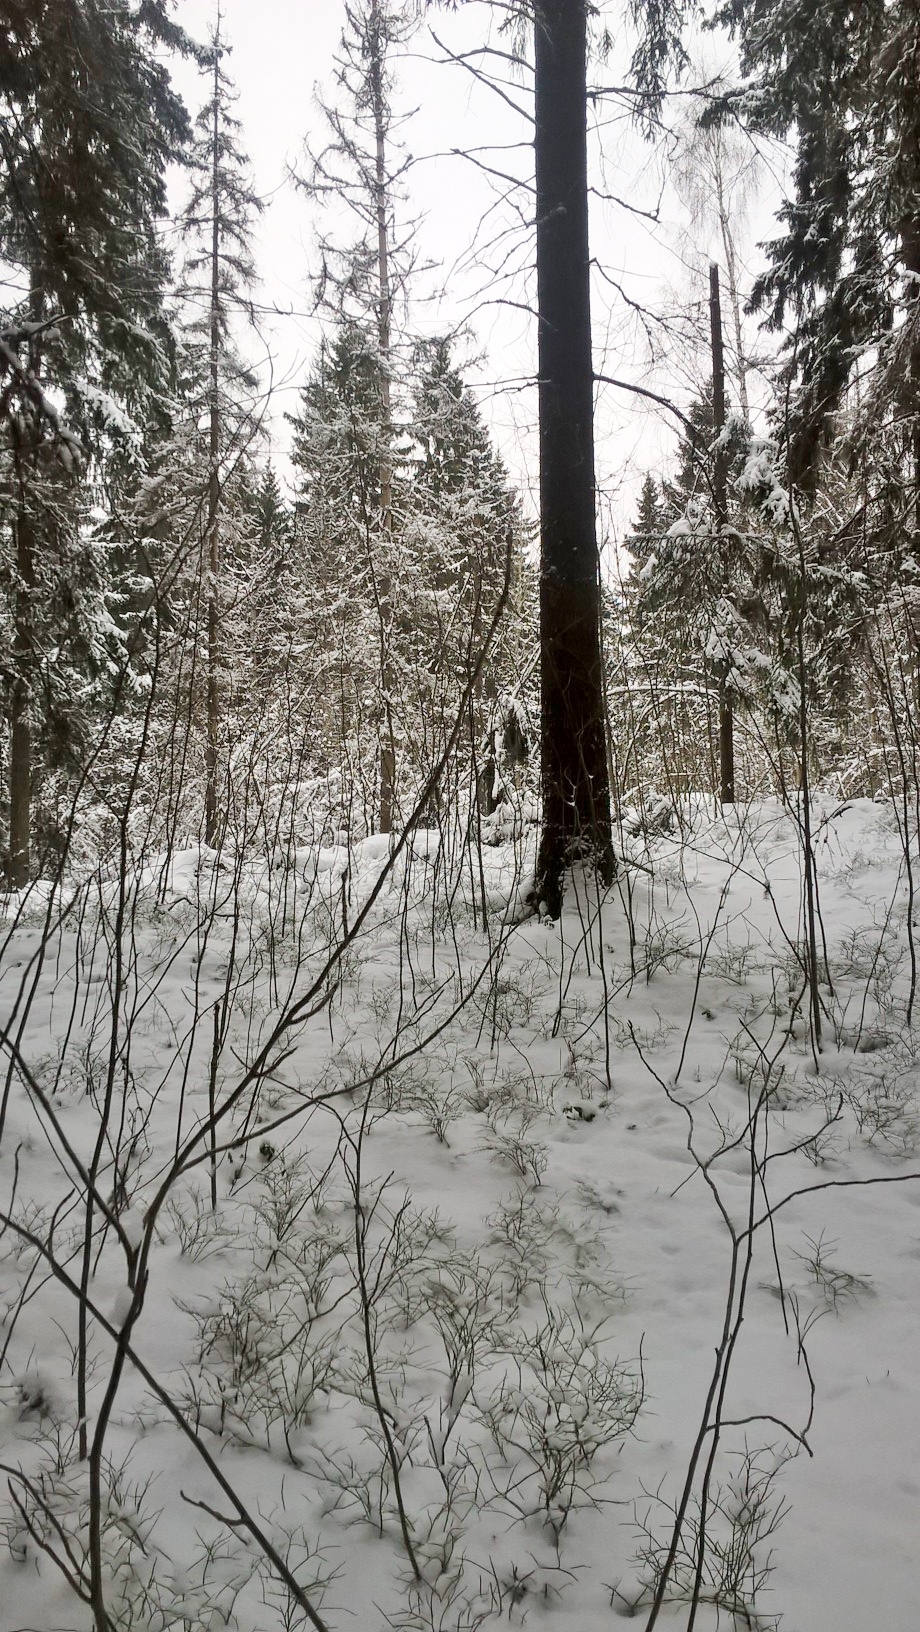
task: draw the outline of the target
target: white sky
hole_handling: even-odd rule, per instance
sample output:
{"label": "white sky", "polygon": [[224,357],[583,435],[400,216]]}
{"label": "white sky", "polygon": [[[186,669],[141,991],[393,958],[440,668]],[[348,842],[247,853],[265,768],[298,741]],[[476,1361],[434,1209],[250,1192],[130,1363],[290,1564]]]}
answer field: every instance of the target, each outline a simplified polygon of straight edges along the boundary
{"label": "white sky", "polygon": [[[492,269],[509,247],[521,266],[530,255],[524,233],[487,249],[493,229],[508,224],[508,210],[495,207],[495,187],[462,154],[489,144],[527,143],[528,125],[462,68],[446,64],[428,26],[420,28],[399,67],[395,108],[410,114],[401,137],[416,161],[408,175],[411,215],[419,217],[419,258],[440,264],[440,273],[419,281],[429,300],[417,302],[411,322],[421,332],[445,332],[468,319],[473,338],[466,348],[470,377],[514,480],[532,498],[536,486],[535,392],[527,383],[533,376],[535,332],[531,317],[518,306],[494,303],[498,294],[526,304],[529,294],[523,276],[504,291],[495,286]],[[327,92],[344,17],[344,0],[222,0],[223,31],[233,47],[228,70],[240,93],[238,111],[258,193],[269,201],[257,233],[262,301],[278,311],[262,320],[274,378],[273,418],[284,446],[283,412],[292,411],[322,330],[312,309],[308,274],[315,263],[316,206],[295,191],[286,174],[301,158],[304,135],[322,131],[314,93],[318,86]],[[605,271],[596,281],[594,304],[596,366],[601,372],[651,385],[685,407],[694,391],[686,366],[673,354],[652,368],[644,326],[628,303],[633,300],[658,311],[702,295],[675,253],[676,199],[661,187],[662,156],[642,141],[613,104],[602,109],[593,158],[598,186],[644,210],[661,205],[662,225],[654,226],[617,203],[594,201],[591,250]],[[597,460],[603,529],[623,534],[634,512],[636,490],[644,470],[673,455],[675,440],[664,415],[608,388],[598,397]],[[427,20],[443,46],[458,54],[488,42],[507,48],[496,32],[495,15],[483,0],[474,0],[453,14],[433,6]],[[203,38],[216,15],[213,0],[181,0],[177,15],[192,34]],[[204,98],[205,88],[186,64],[176,78],[193,113]],[[525,147],[515,153],[481,154],[488,163],[528,168],[532,157]],[[613,61],[597,70],[602,82],[623,77]],[[614,26],[620,8],[609,4],[603,21]],[[615,53],[626,62],[630,43],[617,40]],[[508,90],[526,106],[526,84]],[[702,354],[690,370],[706,368]]]}

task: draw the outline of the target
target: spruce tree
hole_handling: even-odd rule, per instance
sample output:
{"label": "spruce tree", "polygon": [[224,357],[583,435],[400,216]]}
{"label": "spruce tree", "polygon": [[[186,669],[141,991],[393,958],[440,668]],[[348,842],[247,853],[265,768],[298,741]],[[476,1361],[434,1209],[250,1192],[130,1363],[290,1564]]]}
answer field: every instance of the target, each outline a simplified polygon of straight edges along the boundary
{"label": "spruce tree", "polygon": [[240,124],[231,112],[236,93],[222,63],[227,53],[218,10],[207,69],[211,94],[197,117],[190,159],[194,187],[182,220],[186,242],[183,294],[194,314],[189,333],[198,340],[207,423],[206,477],[207,496],[202,545],[201,575],[205,585],[207,637],[205,840],[215,845],[220,831],[218,767],[221,726],[221,676],[223,665],[221,618],[222,538],[227,484],[252,437],[255,378],[240,356],[235,327],[248,314],[256,276],[252,253],[253,219],[263,206],[248,181],[248,160],[239,143]]}
{"label": "spruce tree", "polygon": [[[689,407],[679,443],[675,473],[659,482],[650,474],[645,478],[631,549],[636,566],[627,583],[626,601],[630,638],[635,641],[647,679],[653,678],[660,698],[665,699],[672,737],[690,747],[693,763],[671,767],[682,784],[713,780],[723,804],[733,803],[732,722],[739,675],[745,664],[742,655],[752,644],[746,619],[757,616],[759,604],[755,583],[760,564],[736,485],[749,451],[748,431],[738,412],[729,413],[723,432],[717,436],[713,383],[709,379]],[[708,750],[702,759],[697,756],[701,745]],[[700,712],[701,697],[708,705]]]}
{"label": "spruce tree", "polygon": [[509,533],[518,540],[521,530],[519,506],[502,461],[496,453],[473,395],[452,361],[450,340],[438,337],[419,347],[419,369],[413,393],[410,433],[416,445],[411,494],[412,510],[429,515],[448,541],[446,554],[434,549],[429,571],[435,576],[472,577],[479,594],[495,598],[502,579]]}
{"label": "spruce tree", "polygon": [[[373,825],[379,825],[379,767],[381,720],[386,717],[381,697],[381,677],[388,670],[392,620],[386,612],[381,574],[392,580],[392,538],[401,534],[402,489],[401,461],[394,461],[392,444],[389,449],[391,525],[385,533],[380,526],[381,489],[379,351],[364,326],[343,321],[324,339],[291,422],[293,430],[291,457],[295,473],[294,514],[297,584],[292,593],[306,613],[302,640],[310,645],[314,695],[317,752],[329,766],[340,761],[344,752],[361,767],[361,802]],[[370,759],[369,779],[378,789],[369,801],[363,769]],[[320,605],[325,609],[320,618],[310,611]]]}
{"label": "spruce tree", "polygon": [[[518,498],[495,450],[475,398],[452,359],[450,340],[439,337],[420,345],[410,432],[416,449],[410,463],[412,478],[406,501],[410,533],[417,541],[412,580],[415,586],[415,615],[429,644],[428,666],[446,676],[445,705],[452,708],[460,685],[478,658],[501,595],[507,593],[514,610],[501,622],[470,701],[468,752],[474,760],[484,746],[486,762],[479,778],[482,805],[487,813],[493,808],[501,770],[495,746],[507,724],[508,698],[515,689],[524,662],[517,642],[524,631],[519,617],[526,531]],[[518,733],[519,760],[527,756]]]}
{"label": "spruce tree", "polygon": [[[349,322],[340,324],[321,345],[317,360],[301,393],[299,412],[290,419],[293,431],[291,458],[297,481],[295,506],[303,531],[311,571],[318,576],[372,584],[386,545],[379,538],[381,488],[379,355],[363,326]],[[390,445],[388,456],[390,513],[400,505],[400,470]]]}
{"label": "spruce tree", "polygon": [[660,485],[651,472],[647,472],[643,480],[635,521],[626,541],[627,547],[639,573],[657,552],[666,526],[664,504]]}
{"label": "spruce tree", "polygon": [[257,480],[251,500],[251,508],[257,530],[258,543],[263,555],[273,554],[276,558],[287,552],[291,544],[293,519],[290,507],[284,495],[273,464],[269,460]]}
{"label": "spruce tree", "polygon": [[346,204],[356,231],[346,244],[320,233],[321,269],[317,287],[319,304],[347,329],[357,326],[376,350],[378,499],[377,530],[381,543],[377,565],[371,567],[379,603],[380,695],[380,830],[389,831],[393,825],[396,796],[396,745],[392,714],[392,677],[388,661],[394,614],[386,543],[393,529],[393,429],[395,417],[395,314],[406,289],[411,264],[412,228],[397,222],[405,160],[398,139],[399,119],[393,108],[393,57],[415,28],[414,7],[401,0],[346,0],[345,21],[335,72],[336,101],[320,103],[329,135],[325,145],[310,157],[308,174],[299,181],[312,197]]}
{"label": "spruce tree", "polygon": [[[159,47],[186,48],[185,36],[170,23],[165,0],[135,8],[124,0],[24,0],[6,16],[0,49],[0,255],[12,271],[19,302],[0,315],[0,330],[9,337],[4,362],[2,449],[12,628],[6,663],[10,723],[8,780],[10,807],[8,875],[18,885],[29,877],[35,738],[43,728],[41,670],[48,643],[70,638],[48,589],[72,575],[47,566],[62,545],[61,492],[78,467],[136,439],[139,425],[154,417],[170,368],[171,340],[162,300],[168,269],[158,225],[166,210],[165,173],[189,134],[186,114],[155,54]],[[71,539],[85,538],[85,529],[70,528]]]}
{"label": "spruce tree", "polygon": [[[913,311],[920,288],[920,109],[916,92],[920,62],[920,15],[913,0],[818,0],[811,6],[795,0],[729,0],[719,14],[738,34],[747,81],[739,97],[729,99],[755,128],[794,142],[793,192],[779,211],[783,232],[768,245],[769,266],[755,284],[753,302],[773,328],[790,327],[788,408],[783,411],[790,477],[808,495],[817,490],[821,452],[828,446],[845,392],[856,368],[877,349],[883,367],[894,350],[902,363],[889,377],[888,395],[906,429],[905,448],[912,487],[920,474],[920,345]],[[898,338],[898,312],[906,307],[909,333]]]}

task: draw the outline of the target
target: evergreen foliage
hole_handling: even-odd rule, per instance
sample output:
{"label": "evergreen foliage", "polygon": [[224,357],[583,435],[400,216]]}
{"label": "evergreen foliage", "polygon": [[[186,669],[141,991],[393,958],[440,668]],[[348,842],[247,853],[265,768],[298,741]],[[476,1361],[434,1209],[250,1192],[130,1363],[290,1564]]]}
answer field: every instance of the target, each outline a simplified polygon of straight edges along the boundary
{"label": "evergreen foliage", "polygon": [[[412,307],[415,248],[395,68],[418,23],[418,8],[395,0],[349,0],[322,134],[299,179],[319,218],[317,300],[324,332],[291,418],[293,483],[289,502],[267,439],[246,334],[254,314],[252,228],[257,212],[220,30],[198,49],[173,25],[166,1],[16,0],[0,39],[0,247],[14,293],[0,322],[1,512],[0,681],[5,707],[11,874],[24,879],[31,863],[21,837],[67,835],[67,796],[92,763],[93,796],[113,815],[131,753],[154,741],[162,761],[181,743],[182,767],[167,795],[156,778],[150,806],[165,799],[174,832],[204,830],[212,840],[261,753],[266,786],[272,753],[310,778],[348,784],[363,830],[398,825],[437,758],[510,571],[512,612],[472,690],[452,776],[499,791],[505,735],[532,740],[537,652],[528,526],[448,338],[417,338]],[[718,700],[736,701],[750,764],[782,777],[804,749],[803,708],[815,717],[807,750],[824,771],[845,738],[848,710],[869,709],[883,621],[901,630],[908,690],[918,667],[920,616],[914,566],[920,534],[920,386],[914,10],[906,4],[726,0],[719,14],[738,34],[746,80],[740,93],[710,83],[711,111],[688,135],[682,184],[698,219],[704,165],[734,313],[735,409],[718,439],[710,388],[691,402],[672,469],[648,471],[627,543],[635,565],[619,602],[608,596],[612,640],[647,723],[687,749],[677,784],[711,786]],[[752,302],[789,341],[769,439],[748,424],[732,197],[737,155],[720,117],[757,132],[794,137],[797,169]],[[680,3],[636,7],[644,31],[634,66],[649,126],[661,111],[664,67],[680,59]],[[166,167],[182,156],[191,175],[175,283],[165,249]],[[193,126],[170,84],[163,52],[194,50],[209,86]],[[527,52],[532,7],[509,8],[515,59]],[[562,697],[584,650],[579,639],[563,662]],[[594,568],[577,585],[586,607],[596,588]],[[571,510],[570,458],[558,490]]]}
{"label": "evergreen foliage", "polygon": [[[4,417],[0,453],[8,609],[3,667],[10,725],[7,752],[9,811],[8,871],[14,882],[24,883],[31,866],[29,823],[41,766],[65,719],[73,729],[81,711],[57,707],[50,675],[82,699],[84,728],[100,703],[99,679],[120,672],[111,645],[117,585],[106,579],[110,557],[94,538],[78,477],[91,459],[95,478],[117,453],[132,453],[144,431],[162,415],[174,352],[164,300],[168,271],[159,225],[166,212],[166,167],[180,155],[189,134],[185,111],[155,53],[158,47],[188,48],[161,0],[136,8],[120,0],[26,1],[6,16],[0,49],[0,105],[5,133],[0,148],[0,254],[11,269],[15,304],[0,319],[7,344],[0,357]],[[75,772],[80,735],[70,728],[68,749]]]}
{"label": "evergreen foliage", "polygon": [[324,342],[302,393],[299,413],[291,418],[293,433],[291,459],[298,476],[298,511],[302,514],[309,538],[344,548],[346,534],[376,527],[381,503],[382,440],[380,411],[381,391],[381,360],[373,336],[355,321],[340,324]]}
{"label": "evergreen foliage", "polygon": [[[781,1267],[783,1208],[886,1175],[808,1177],[859,1138],[898,1158],[920,1141],[911,1039],[918,985],[915,879],[920,797],[920,0],[718,0],[742,47],[744,90],[716,86],[687,151],[711,167],[734,320],[735,373],[724,366],[718,265],[710,265],[710,355],[695,357],[693,402],[594,372],[589,227],[589,47],[615,12],[588,0],[501,0],[495,36],[463,57],[478,78],[534,66],[536,320],[540,521],[529,521],[443,310],[419,332],[395,66],[424,7],[410,0],[349,0],[323,138],[300,183],[319,216],[318,343],[275,442],[252,359],[258,211],[220,27],[198,48],[170,20],[177,0],[0,0],[0,260],[10,299],[0,315],[0,735],[4,788],[4,1184],[0,1233],[9,1248],[1,1349],[11,1460],[5,1528],[17,1620],[78,1620],[98,1631],[327,1626],[318,1606],[344,1560],[348,1603],[369,1604],[361,1557],[401,1536],[405,1557],[374,1580],[374,1615],[409,1632],[519,1624],[541,1606],[577,1626],[674,1606],[758,1626],[776,1509],[763,1501],[789,1450],[809,1451],[815,1391],[805,1346],[821,1309]],[[583,1571],[577,1549],[603,1533],[604,1482],[641,1405],[646,1366],[620,1363],[606,1258],[619,1184],[581,1181],[579,1150],[608,1152],[614,1117],[648,1146],[636,1186],[678,1197],[694,1170],[732,1238],[722,1332],[682,1487],[657,1443],[636,1573]],[[796,142],[796,172],[752,304],[786,343],[781,362],[752,388],[720,117]],[[616,591],[603,577],[594,464],[594,399],[599,379],[676,411],[684,427],[672,457],[647,470],[625,541],[632,567]],[[774,1258],[799,1414],[728,1413],[729,1370],[759,1257]],[[666,114],[664,71],[682,60],[686,0],[630,0],[641,36],[626,97],[651,131]],[[459,1185],[487,1157],[504,1200],[478,1225],[467,1196],[457,1231],[432,1208],[438,1171]],[[832,946],[879,834],[888,855],[876,933]],[[436,1133],[420,1211],[390,1161],[416,1125]],[[209,89],[190,126],[164,60],[192,51]],[[828,1308],[864,1279],[831,1270],[812,1242]],[[840,825],[844,798],[882,791],[888,808]],[[186,207],[167,221],[167,167],[188,166]],[[156,1456],[176,1432],[191,1454],[168,1471]],[[149,1512],[147,1473],[169,1486],[163,1517]],[[831,907],[822,923],[816,856],[823,845]],[[648,1082],[662,1090],[662,1116],[642,1117]],[[45,1331],[53,1365],[36,1367],[31,1338]],[[811,829],[813,789],[835,795]],[[743,1440],[740,1476],[718,1472]],[[195,1513],[185,1548],[177,1501]]]}
{"label": "evergreen foliage", "polygon": [[[398,206],[404,202],[403,181],[408,161],[397,136],[402,122],[393,105],[395,86],[393,58],[418,26],[416,8],[405,0],[346,0],[344,25],[334,73],[334,100],[320,104],[329,138],[315,153],[307,153],[308,171],[297,182],[313,199],[345,206],[354,230],[343,242],[339,232],[319,231],[320,268],[316,295],[321,306],[341,319],[363,322],[373,315],[382,350],[386,354],[396,300],[404,296],[412,267],[414,233],[411,224],[398,222]],[[385,242],[386,273],[381,283],[381,242]]]}
{"label": "evergreen foliage", "polygon": [[[518,583],[525,530],[517,500],[473,397],[442,338],[416,346],[413,376],[403,381],[410,412],[388,441],[387,463],[390,485],[388,527],[380,529],[381,481],[378,356],[373,337],[355,323],[343,323],[320,351],[293,422],[293,459],[298,480],[295,502],[296,533],[302,570],[300,595],[323,601],[315,635],[325,654],[323,691],[329,700],[324,757],[344,729],[359,760],[366,762],[378,725],[381,631],[387,630],[386,660],[392,684],[394,730],[401,746],[402,775],[415,787],[431,765],[506,580],[509,558]],[[513,683],[504,638],[490,656],[470,726],[473,742],[484,742],[495,703]]]}
{"label": "evergreen foliage", "polygon": [[184,150],[189,134],[187,115],[155,50],[161,47],[188,49],[186,38],[170,20],[165,0],[151,0],[139,8],[120,0],[21,0],[5,16],[0,51],[0,100],[6,133],[0,151],[0,255],[19,275],[22,303],[5,321],[14,326],[20,314],[44,330],[41,351],[42,375],[65,392],[69,425],[86,435],[120,429],[122,412],[150,413],[150,385],[162,383],[170,352],[170,334],[162,303],[169,269],[158,224],[166,214],[166,169]]}
{"label": "evergreen foliage", "polygon": [[[768,266],[755,283],[751,302],[775,329],[790,324],[789,374],[793,389],[785,428],[791,481],[813,495],[816,491],[818,456],[829,444],[847,385],[877,348],[891,399],[907,419],[905,451],[912,459],[920,375],[915,311],[920,260],[917,199],[920,188],[920,118],[916,94],[920,25],[912,0],[861,0],[859,6],[836,0],[805,6],[793,0],[730,0],[719,15],[737,31],[748,81],[739,99],[740,112],[757,129],[795,141],[794,192],[778,212],[784,231],[768,245]],[[905,365],[889,372],[895,353]]]}

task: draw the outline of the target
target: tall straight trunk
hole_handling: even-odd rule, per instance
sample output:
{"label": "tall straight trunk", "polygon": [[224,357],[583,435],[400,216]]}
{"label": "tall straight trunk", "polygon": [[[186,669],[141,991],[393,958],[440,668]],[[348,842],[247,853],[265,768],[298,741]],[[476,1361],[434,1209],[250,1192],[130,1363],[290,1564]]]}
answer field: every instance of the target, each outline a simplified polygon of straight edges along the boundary
{"label": "tall straight trunk", "polygon": [[384,528],[388,529],[392,506],[392,478],[390,453],[391,411],[390,371],[392,295],[389,262],[388,196],[386,158],[387,114],[384,92],[383,73],[384,66],[379,31],[373,33],[373,49],[370,68],[370,81],[375,133],[375,208],[377,235],[378,319],[378,343],[382,366],[380,379],[381,419],[380,502]]}
{"label": "tall straight trunk", "polygon": [[909,408],[911,430],[911,458],[914,495],[912,528],[915,558],[920,559],[920,311],[920,217],[912,216],[901,222],[901,256],[908,279],[907,301],[910,321],[914,324],[909,363]]}
{"label": "tall straight trunk", "polygon": [[[721,311],[719,267],[713,262],[709,271],[713,402],[713,418],[717,441],[713,471],[713,494],[716,526],[720,536],[727,523],[727,476],[726,453],[721,441],[726,419],[724,353]],[[733,700],[728,682],[727,661],[720,676],[719,707],[719,755],[720,801],[723,806],[735,804],[734,727]]]}
{"label": "tall straight trunk", "polygon": [[[10,813],[8,879],[11,888],[22,888],[28,883],[31,867],[30,827],[33,786],[33,764],[31,714],[34,656],[33,608],[36,543],[34,521],[29,508],[28,484],[34,479],[36,453],[34,442],[26,440],[15,448],[19,501],[15,524],[17,568],[17,584],[14,600],[13,663],[14,671],[10,716],[10,758],[9,781]],[[38,276],[33,272],[30,282],[29,308],[31,321],[37,326],[41,323],[44,303]],[[37,335],[30,344],[29,371],[36,380],[41,372],[41,343]]]}
{"label": "tall straight trunk", "polygon": [[541,569],[540,576],[542,826],[534,896],[553,917],[560,913],[565,872],[575,861],[589,861],[606,884],[614,873],[601,654],[599,561],[596,536],[586,130],[586,0],[535,0],[535,137],[538,321]]}
{"label": "tall straight trunk", "polygon": [[220,408],[219,385],[220,331],[220,190],[219,157],[220,83],[219,70],[220,50],[218,34],[214,46],[214,64],[211,191],[212,219],[210,325],[209,477],[207,527],[208,574],[207,581],[207,658],[205,836],[207,845],[216,845],[219,829],[218,800],[218,751],[220,720],[219,674],[220,649],[219,586],[220,558]]}
{"label": "tall straight trunk", "polygon": [[[920,563],[920,216],[908,215],[900,222],[901,258],[907,281],[905,300],[907,308],[907,322],[912,325],[904,406],[909,426],[909,455],[913,502],[911,507],[909,529],[911,554],[915,565]],[[913,586],[909,584],[903,592],[907,639],[909,643],[908,662],[912,677],[911,696],[915,721],[920,718],[920,609]]]}
{"label": "tall straight trunk", "polygon": [[[387,112],[384,90],[384,65],[377,6],[372,5],[371,52],[369,76],[375,135],[375,163],[374,196],[377,236],[378,315],[377,323],[380,364],[380,403],[381,407],[379,480],[380,490],[380,532],[385,544],[389,538],[392,525],[391,397],[390,378],[392,297],[389,260],[388,194],[386,159]],[[391,618],[391,582],[388,569],[378,574],[378,613],[380,621],[381,677],[384,711],[384,731],[379,753],[380,779],[379,831],[388,834],[393,827],[396,769],[396,756],[390,697],[389,626]]]}
{"label": "tall straight trunk", "polygon": [[741,316],[741,301],[736,252],[722,176],[720,168],[716,178],[717,207],[720,231],[728,281],[728,295],[732,316],[737,372],[737,380],[740,406],[745,423],[750,423],[750,414],[744,346]]}
{"label": "tall straight trunk", "polygon": [[22,888],[27,884],[30,872],[30,824],[32,787],[31,676],[33,652],[32,623],[32,592],[34,585],[34,529],[23,492],[16,522],[17,566],[18,581],[15,596],[13,655],[14,676],[11,701],[9,794],[10,798],[9,855],[8,869],[9,881],[11,888]]}

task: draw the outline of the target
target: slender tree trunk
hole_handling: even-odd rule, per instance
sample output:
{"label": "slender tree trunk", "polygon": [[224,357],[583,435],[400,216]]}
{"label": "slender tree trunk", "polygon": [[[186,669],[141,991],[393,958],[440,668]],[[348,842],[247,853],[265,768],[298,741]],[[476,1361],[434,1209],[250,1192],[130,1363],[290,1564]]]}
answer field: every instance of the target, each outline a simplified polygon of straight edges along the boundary
{"label": "slender tree trunk", "polygon": [[386,157],[387,113],[384,93],[383,72],[384,67],[379,31],[375,30],[372,37],[374,46],[370,68],[370,80],[375,132],[375,206],[377,237],[378,310],[378,342],[382,367],[380,381],[381,415],[380,502],[384,528],[388,527],[392,508],[392,477],[390,453],[391,411],[390,373],[392,296],[389,263],[388,197]]}
{"label": "slender tree trunk", "polygon": [[915,557],[920,561],[920,310],[920,217],[910,217],[901,224],[902,259],[909,281],[907,300],[909,316],[914,325],[913,340],[910,350],[910,393],[909,410],[911,417],[911,458],[914,489],[913,526]]}
{"label": "slender tree trunk", "polygon": [[725,259],[736,356],[739,401],[745,422],[749,424],[750,414],[741,315],[741,301],[737,268],[737,258],[721,172],[716,177],[717,205],[720,231]]}
{"label": "slender tree trunk", "polygon": [[216,845],[219,831],[218,802],[218,752],[220,721],[219,674],[220,652],[219,583],[220,561],[220,407],[219,384],[220,330],[220,190],[219,157],[220,84],[219,71],[220,49],[218,31],[214,44],[214,64],[211,193],[212,217],[210,325],[209,480],[207,526],[208,573],[207,584],[207,660],[205,838],[208,845]]}
{"label": "slender tree trunk", "polygon": [[[371,56],[369,74],[375,134],[375,175],[374,184],[377,239],[378,315],[378,343],[380,359],[381,451],[379,470],[380,496],[380,533],[386,547],[392,532],[391,396],[390,377],[392,296],[389,263],[388,193],[386,158],[387,112],[384,85],[384,65],[377,3],[372,6],[371,31]],[[379,753],[380,785],[379,830],[388,834],[393,828],[396,771],[396,756],[390,693],[392,676],[389,655],[392,589],[389,571],[385,568],[378,576],[381,656],[381,680],[384,709],[384,731]]]}
{"label": "slender tree trunk", "polygon": [[599,562],[596,535],[593,427],[593,372],[590,313],[586,115],[586,0],[535,0],[535,109],[541,536],[540,613],[542,705],[541,742],[543,816],[534,897],[553,916],[560,914],[565,870],[576,860],[590,860],[605,884],[614,873],[601,659]]}
{"label": "slender tree trunk", "polygon": [[[717,441],[713,471],[713,491],[716,526],[720,536],[727,523],[727,469],[725,449],[719,440],[725,425],[725,375],[721,312],[719,268],[714,262],[710,267],[710,313],[713,397],[713,418]],[[735,803],[734,724],[733,702],[728,679],[728,662],[722,665],[719,696],[719,758],[720,800],[723,807]]]}
{"label": "slender tree trunk", "polygon": [[[33,442],[27,441],[14,448],[19,497],[16,525],[17,584],[14,601],[13,661],[14,675],[11,700],[9,793],[10,809],[8,880],[11,888],[22,888],[28,883],[31,867],[30,835],[33,776],[31,713],[34,659],[33,601],[35,586],[35,527],[28,500],[29,482],[34,479],[36,451]],[[37,326],[43,317],[43,298],[37,276],[33,273],[30,283],[29,311],[32,322]],[[42,364],[40,339],[36,338],[30,344],[29,372],[38,380]]]}
{"label": "slender tree trunk", "polygon": [[23,491],[16,523],[17,565],[18,580],[15,596],[13,659],[14,675],[11,701],[9,790],[10,794],[9,883],[12,888],[22,888],[27,884],[30,872],[30,822],[32,785],[31,678],[33,652],[32,609],[32,594],[34,587],[34,531]]}

